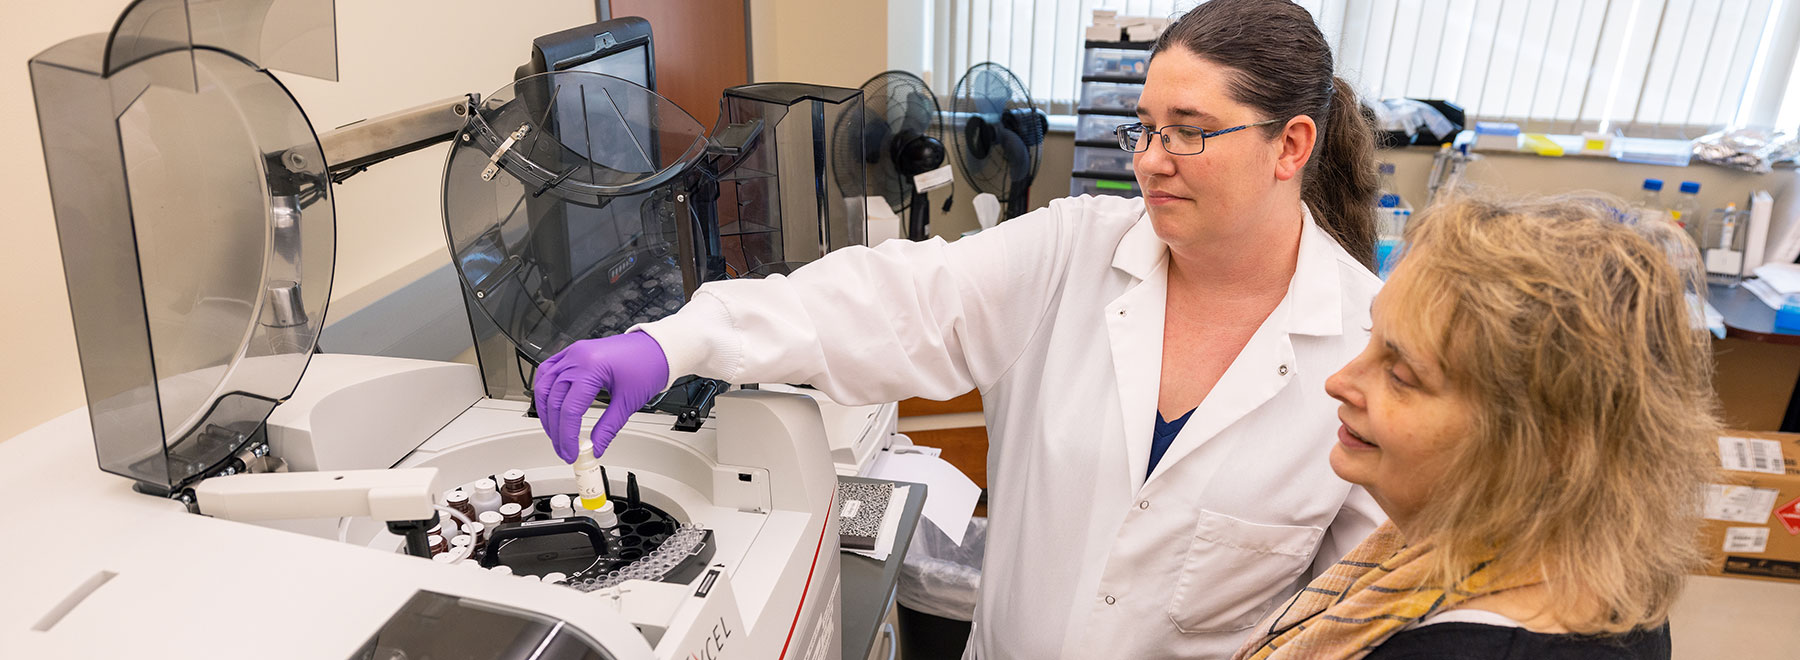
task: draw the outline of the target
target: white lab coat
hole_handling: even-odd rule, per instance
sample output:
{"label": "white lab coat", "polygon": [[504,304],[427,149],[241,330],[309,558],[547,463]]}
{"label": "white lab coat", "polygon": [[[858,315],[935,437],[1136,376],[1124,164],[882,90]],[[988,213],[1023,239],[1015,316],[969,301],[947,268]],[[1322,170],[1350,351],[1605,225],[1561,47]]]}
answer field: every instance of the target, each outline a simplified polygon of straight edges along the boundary
{"label": "white lab coat", "polygon": [[957,243],[889,241],[873,249],[842,249],[783,278],[709,283],[676,315],[643,327],[669,355],[672,376],[695,373],[732,382],[809,382],[846,405],[919,397],[944,399],[977,387],[982,395],[989,436],[989,538],[969,654],[985,658],[1228,657],[1264,614],[1361,541],[1385,517],[1367,494],[1334,476],[1327,459],[1338,422],[1323,382],[1365,346],[1370,302],[1381,282],[1307,217],[1289,292],[1243,348],[1146,480],[1160,378],[1169,249],[1155,234],[1141,200],[1106,197],[1067,198]]}

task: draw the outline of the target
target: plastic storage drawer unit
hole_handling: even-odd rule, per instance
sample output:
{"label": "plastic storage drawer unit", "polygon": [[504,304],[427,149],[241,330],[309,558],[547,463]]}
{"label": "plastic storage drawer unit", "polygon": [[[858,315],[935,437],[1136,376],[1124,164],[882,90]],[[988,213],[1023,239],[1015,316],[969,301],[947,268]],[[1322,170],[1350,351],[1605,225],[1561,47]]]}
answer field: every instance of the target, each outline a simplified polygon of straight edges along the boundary
{"label": "plastic storage drawer unit", "polygon": [[1103,82],[1087,82],[1082,84],[1081,107],[1088,109],[1134,112],[1143,88],[1143,84],[1108,83]]}
{"label": "plastic storage drawer unit", "polygon": [[1142,79],[1146,76],[1151,52],[1146,50],[1136,50],[1097,48],[1092,48],[1085,51],[1082,75],[1087,76],[1120,77]]}
{"label": "plastic storage drawer unit", "polygon": [[1077,141],[1085,141],[1114,143],[1118,141],[1115,131],[1118,126],[1135,122],[1132,118],[1128,117],[1112,115],[1080,115],[1077,124],[1075,135]]}
{"label": "plastic storage drawer unit", "polygon": [[1075,147],[1072,171],[1078,173],[1084,172],[1128,176],[1133,174],[1132,160],[1133,154],[1115,147]]}
{"label": "plastic storage drawer unit", "polygon": [[1091,195],[1108,195],[1128,197],[1138,197],[1142,195],[1135,181],[1098,179],[1078,176],[1071,178],[1070,196]]}

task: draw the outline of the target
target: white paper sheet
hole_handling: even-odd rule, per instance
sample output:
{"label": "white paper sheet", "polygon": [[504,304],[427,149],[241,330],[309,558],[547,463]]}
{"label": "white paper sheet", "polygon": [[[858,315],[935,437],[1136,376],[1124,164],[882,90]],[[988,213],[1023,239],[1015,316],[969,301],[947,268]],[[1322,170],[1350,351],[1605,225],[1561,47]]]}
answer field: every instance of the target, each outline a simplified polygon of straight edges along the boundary
{"label": "white paper sheet", "polygon": [[1769,263],[1756,268],[1753,272],[1772,289],[1783,294],[1800,292],[1800,264],[1786,263]]}
{"label": "white paper sheet", "polygon": [[923,515],[948,534],[954,542],[960,545],[980,496],[980,488],[958,469],[943,459],[918,453],[900,453],[883,451],[870,470],[870,478],[926,484],[927,491]]}
{"label": "white paper sheet", "polygon": [[1759,300],[1772,309],[1779,310],[1784,302],[1785,295],[1771,287],[1764,279],[1752,279],[1741,282],[1739,286],[1755,295]]}

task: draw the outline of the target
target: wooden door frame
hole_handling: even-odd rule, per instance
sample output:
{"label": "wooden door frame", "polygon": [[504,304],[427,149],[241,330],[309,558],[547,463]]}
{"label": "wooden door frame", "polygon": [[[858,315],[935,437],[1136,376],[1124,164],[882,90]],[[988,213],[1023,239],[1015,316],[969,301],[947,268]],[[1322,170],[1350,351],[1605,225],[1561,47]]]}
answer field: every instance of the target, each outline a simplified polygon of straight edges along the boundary
{"label": "wooden door frame", "polygon": [[[743,7],[745,30],[745,44],[746,80],[752,83],[758,82],[754,75],[754,27],[752,23],[751,0],[743,0]],[[595,0],[595,9],[596,21],[612,20],[611,0]],[[652,25],[652,33],[654,34],[655,25]]]}

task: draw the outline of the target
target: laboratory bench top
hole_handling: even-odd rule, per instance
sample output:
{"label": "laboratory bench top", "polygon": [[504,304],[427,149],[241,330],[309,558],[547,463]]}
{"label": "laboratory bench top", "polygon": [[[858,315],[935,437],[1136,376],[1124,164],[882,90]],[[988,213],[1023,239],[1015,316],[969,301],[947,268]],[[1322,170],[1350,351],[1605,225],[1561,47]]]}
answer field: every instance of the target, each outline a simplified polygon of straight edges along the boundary
{"label": "laboratory bench top", "polygon": [[[898,575],[921,515],[927,488],[923,483],[893,482],[897,486],[910,486],[895,534],[893,547],[885,561],[847,552],[842,553],[841,582],[842,659],[853,660],[868,657],[879,634],[888,610],[893,606]],[[852,483],[876,483],[884,481],[857,477],[840,476],[838,481]]]}
{"label": "laboratory bench top", "polygon": [[1800,335],[1777,332],[1774,327],[1776,313],[1752,293],[1738,286],[1730,285],[1708,284],[1709,301],[1723,316],[1728,337],[1775,344],[1800,345]]}

